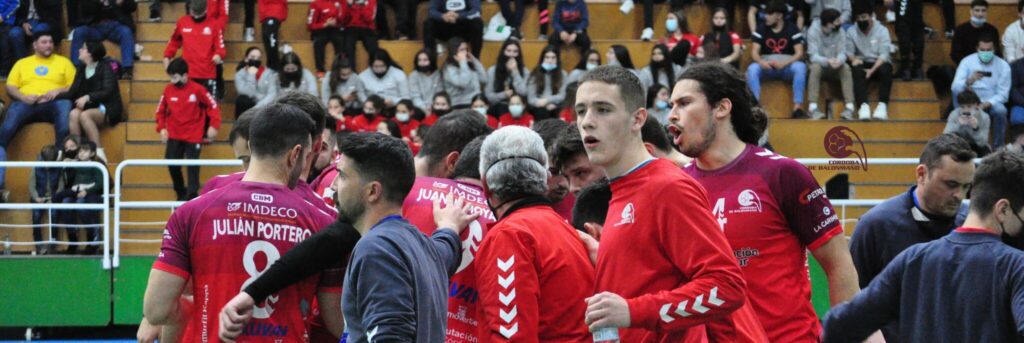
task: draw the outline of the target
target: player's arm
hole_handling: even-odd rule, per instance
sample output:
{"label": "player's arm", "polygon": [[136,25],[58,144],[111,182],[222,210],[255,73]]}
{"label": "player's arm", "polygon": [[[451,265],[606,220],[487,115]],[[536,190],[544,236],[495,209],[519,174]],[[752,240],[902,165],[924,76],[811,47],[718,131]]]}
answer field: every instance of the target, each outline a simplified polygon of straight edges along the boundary
{"label": "player's arm", "polygon": [[362,235],[349,224],[341,221],[336,221],[323,230],[311,236],[288,251],[257,279],[243,290],[257,303],[263,301],[268,296],[309,277],[321,271],[329,268],[346,259]]}
{"label": "player's arm", "polygon": [[341,293],[328,291],[320,291],[317,295],[320,313],[320,317],[331,334],[338,338],[342,337],[345,328],[343,315],[341,307]]}
{"label": "player's arm", "polygon": [[[416,337],[416,313],[415,288],[412,278],[412,270],[401,259],[395,246],[379,237],[376,241],[365,242],[360,248],[362,253],[354,257],[351,262],[352,273],[359,276],[354,286],[357,294],[364,295],[356,299],[356,307],[362,315],[362,327],[369,333],[374,333],[374,342],[414,342]],[[413,261],[413,263],[433,263],[429,261]]]}
{"label": "player's arm", "polygon": [[814,257],[819,263],[826,274],[828,280],[830,301],[833,306],[849,300],[859,291],[857,272],[854,266],[848,247],[845,236],[841,234],[832,237],[823,245],[811,251]]}
{"label": "player's arm", "polygon": [[540,290],[538,273],[533,264],[535,243],[530,236],[510,230],[490,231],[481,245],[476,258],[477,263],[473,263],[477,277],[477,286],[480,297],[479,304],[482,315],[481,324],[489,341],[538,342],[539,335]]}
{"label": "player's arm", "polygon": [[143,310],[144,316],[148,322],[154,325],[164,325],[181,323],[187,320],[188,307],[181,298],[182,291],[186,283],[187,279],[173,273],[155,268],[151,270],[144,298]]}
{"label": "player's arm", "polygon": [[859,293],[849,302],[833,307],[828,313],[823,324],[823,342],[844,342],[857,343],[861,342],[883,326],[898,317],[901,296],[900,292],[905,263],[914,255],[918,249],[910,248],[896,257],[869,286]]}
{"label": "player's arm", "polygon": [[181,27],[180,23],[177,24],[173,33],[169,40],[164,52],[164,56],[165,60],[174,58],[176,56],[177,52],[182,45],[183,35],[182,37]]}

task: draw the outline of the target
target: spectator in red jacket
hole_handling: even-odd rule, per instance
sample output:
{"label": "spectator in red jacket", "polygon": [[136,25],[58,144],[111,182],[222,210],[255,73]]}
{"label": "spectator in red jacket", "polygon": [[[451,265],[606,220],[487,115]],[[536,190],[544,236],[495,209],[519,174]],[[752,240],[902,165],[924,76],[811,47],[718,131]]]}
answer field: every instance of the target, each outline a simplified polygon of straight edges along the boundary
{"label": "spectator in red jacket", "polygon": [[176,56],[178,49],[182,48],[182,57],[191,69],[190,74],[191,80],[205,87],[209,93],[220,99],[223,95],[223,88],[218,86],[218,65],[222,64],[226,51],[223,38],[223,30],[221,24],[207,17],[207,8],[205,0],[190,0],[189,5],[189,15],[180,18],[164,52],[164,66],[168,68],[170,61]]}
{"label": "spectator in red jacket", "polygon": [[489,110],[493,107],[488,103],[486,96],[483,94],[479,94],[474,96],[470,105],[473,110],[484,117],[488,126],[494,129],[498,129],[498,121],[496,117],[489,114]]}
{"label": "spectator in red jacket", "polygon": [[364,103],[363,108],[363,113],[352,118],[348,126],[348,131],[361,132],[376,132],[379,124],[387,119],[385,117],[382,113],[385,109],[383,99],[376,95],[370,95]]}
{"label": "spectator in red jacket", "polygon": [[450,112],[451,112],[451,102],[449,94],[443,91],[442,91],[435,94],[433,98],[433,103],[430,109],[431,112],[425,117],[421,124],[428,125],[432,125],[439,119]]}
{"label": "spectator in red jacket", "polygon": [[411,100],[406,99],[399,102],[394,109],[393,121],[397,123],[400,129],[402,139],[407,141],[411,141],[411,131],[419,127],[420,122],[412,117],[415,111]]}
{"label": "spectator in red jacket", "polygon": [[356,47],[357,41],[361,41],[368,55],[372,56],[374,52],[378,49],[378,43],[379,37],[377,33],[377,26],[375,23],[375,17],[377,13],[377,0],[348,0],[343,3],[344,20],[342,24],[344,36],[344,54],[351,60],[355,61]]}
{"label": "spectator in red jacket", "polygon": [[522,96],[514,93],[509,99],[509,104],[508,106],[509,112],[502,115],[499,119],[499,128],[514,125],[528,127],[533,126],[534,118],[532,114],[526,112],[525,102]]}
{"label": "spectator in red jacket", "polygon": [[[186,61],[181,58],[177,58],[170,62],[166,70],[170,78],[170,84],[166,86],[156,112],[157,130],[166,146],[165,159],[198,159],[204,137],[212,140],[217,134],[221,122],[220,113],[216,100],[199,84],[189,80],[189,67]],[[178,201],[188,200],[197,196],[199,188],[199,166],[188,167],[188,185],[186,190],[180,166],[169,166],[169,170]],[[208,118],[209,127],[203,131]]]}
{"label": "spectator in red jacket", "polygon": [[342,0],[314,0],[310,5],[307,20],[307,26],[310,31],[313,44],[316,73],[317,78],[321,80],[326,72],[324,59],[327,43],[331,43],[333,47],[335,56],[342,52],[344,47],[343,32],[341,29],[342,21]]}
{"label": "spectator in red jacket", "polygon": [[287,0],[258,0],[258,11],[259,19],[262,25],[262,39],[267,57],[268,67],[275,70],[279,69],[281,40],[279,33],[282,24],[287,18],[288,7]]}

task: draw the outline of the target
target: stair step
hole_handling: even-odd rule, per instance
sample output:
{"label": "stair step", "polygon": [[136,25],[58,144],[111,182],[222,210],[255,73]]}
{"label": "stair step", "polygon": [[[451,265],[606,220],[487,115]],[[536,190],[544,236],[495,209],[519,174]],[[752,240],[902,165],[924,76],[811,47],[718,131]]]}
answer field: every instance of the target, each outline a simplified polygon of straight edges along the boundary
{"label": "stair step", "polygon": [[887,199],[902,193],[906,192],[910,184],[857,184],[852,186],[852,196],[857,199]]}
{"label": "stair step", "polygon": [[[158,132],[156,132],[156,125],[155,120],[151,122],[129,122],[127,140],[129,142],[159,142],[161,138]],[[232,123],[222,123],[215,139],[218,142],[226,142],[227,139],[232,126]]]}
{"label": "stair step", "polygon": [[[156,102],[149,102],[135,101],[128,104],[130,110],[128,120],[131,121],[155,121],[155,114],[158,103]],[[231,102],[219,102],[219,107],[221,112],[222,122],[230,121],[233,120],[235,111],[235,104]]]}
{"label": "stair step", "polygon": [[[132,197],[125,200],[140,201],[171,201],[175,198],[171,184],[167,167],[140,167],[125,168],[122,178],[122,182],[125,187],[139,188],[144,186],[147,191],[163,189],[170,191],[170,197],[155,193],[142,198],[138,198]],[[200,167],[200,182],[203,183],[213,177],[219,175],[223,175],[233,173],[239,171],[241,167],[235,166],[209,166],[207,167]]]}
{"label": "stair step", "polygon": [[[158,142],[130,142],[125,144],[125,159],[162,159],[165,155],[165,145]],[[232,148],[227,143],[221,142],[206,145],[201,149],[200,159],[230,159],[234,156]]]}

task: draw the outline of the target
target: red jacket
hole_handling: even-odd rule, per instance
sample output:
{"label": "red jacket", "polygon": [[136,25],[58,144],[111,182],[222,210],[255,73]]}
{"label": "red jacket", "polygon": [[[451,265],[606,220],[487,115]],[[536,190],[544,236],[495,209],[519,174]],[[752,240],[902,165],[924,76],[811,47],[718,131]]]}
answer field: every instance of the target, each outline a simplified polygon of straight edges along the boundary
{"label": "red jacket", "polygon": [[164,58],[174,58],[179,48],[183,49],[182,55],[189,68],[188,77],[198,79],[216,79],[216,66],[213,60],[214,55],[219,55],[222,59],[226,58],[226,51],[223,38],[223,31],[214,20],[207,19],[200,23],[195,21],[191,16],[184,16],[177,21],[176,27],[169,41],[164,53]]}
{"label": "red jacket", "polygon": [[569,107],[565,107],[559,114],[561,119],[566,122],[571,124],[576,122],[576,114],[573,108]]}
{"label": "red jacket", "polygon": [[310,31],[324,29],[327,21],[331,18],[336,18],[335,30],[336,29],[340,28],[343,22],[342,11],[342,1],[338,0],[316,0],[311,2],[307,19],[307,26]]}
{"label": "red jacket", "polygon": [[480,246],[475,266],[480,297],[479,305],[482,316],[479,328],[480,342],[507,342],[592,342],[593,338],[584,320],[587,305],[584,299],[593,295],[594,268],[576,231],[547,204],[534,204],[514,210],[490,227]]}
{"label": "red jacket", "polygon": [[499,128],[502,127],[514,125],[523,126],[528,128],[531,127],[534,121],[532,114],[528,113],[524,113],[518,118],[513,118],[510,113],[506,113],[499,118]]}
{"label": "red jacket", "polygon": [[398,124],[403,138],[411,138],[411,131],[418,128],[421,123],[415,119],[410,118],[405,124],[395,119],[392,120]]}
{"label": "red jacket", "polygon": [[431,112],[421,121],[421,125],[433,125],[437,122],[436,121],[440,119],[440,116],[436,115],[435,113]]}
{"label": "red jacket", "polygon": [[260,22],[264,21],[271,18],[281,21],[285,21],[287,19],[288,11],[288,7],[287,0],[258,0],[258,14]]}
{"label": "red jacket", "polygon": [[343,2],[343,28],[364,28],[372,30],[376,30],[375,21],[375,16],[377,12],[377,0],[352,0]]}
{"label": "red jacket", "polygon": [[210,127],[219,129],[221,122],[220,112],[216,101],[201,84],[190,81],[180,88],[172,84],[166,86],[160,100],[155,114],[157,124],[156,129],[157,133],[164,129],[168,130],[169,139],[177,140],[197,144],[202,143],[205,133],[204,126],[208,117]]}
{"label": "red jacket", "polygon": [[228,21],[229,11],[229,6],[230,2],[227,0],[208,0],[207,14],[207,18],[213,20],[220,25],[221,30],[224,30]]}
{"label": "red jacket", "polygon": [[366,118],[365,114],[361,114],[352,118],[351,120],[347,125],[347,130],[355,132],[376,132],[378,125],[386,119],[383,115],[377,115],[371,120]]}

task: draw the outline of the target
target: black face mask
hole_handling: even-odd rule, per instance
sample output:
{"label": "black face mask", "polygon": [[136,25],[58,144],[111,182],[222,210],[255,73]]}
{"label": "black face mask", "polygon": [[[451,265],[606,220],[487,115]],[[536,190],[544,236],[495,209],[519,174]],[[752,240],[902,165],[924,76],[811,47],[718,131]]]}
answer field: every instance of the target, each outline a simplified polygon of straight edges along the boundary
{"label": "black face mask", "polygon": [[184,81],[173,82],[174,86],[175,86],[179,88],[184,88],[186,84],[186,82]]}
{"label": "black face mask", "polygon": [[443,116],[447,114],[451,111],[450,109],[446,109],[440,110],[441,109],[436,109],[433,111],[438,117]]}
{"label": "black face mask", "polygon": [[867,31],[869,29],[870,25],[870,21],[857,21],[857,25],[859,29],[863,32]]}
{"label": "black face mask", "polygon": [[76,159],[78,154],[78,149],[71,149],[73,150],[68,150],[64,151],[64,156],[62,157],[66,159],[68,158],[72,159]]}
{"label": "black face mask", "polygon": [[206,14],[202,14],[204,15],[196,16],[194,15],[192,16],[195,22],[203,22],[206,18]]}
{"label": "black face mask", "polygon": [[726,29],[724,25],[720,26],[713,25],[712,29],[716,32],[722,32]]}
{"label": "black face mask", "polygon": [[430,67],[429,65],[427,66],[418,66],[417,65],[416,70],[422,73],[426,73],[430,71]]}
{"label": "black face mask", "polygon": [[261,66],[261,61],[259,60],[249,60],[247,64],[248,64],[249,67],[257,67],[257,68]]}

